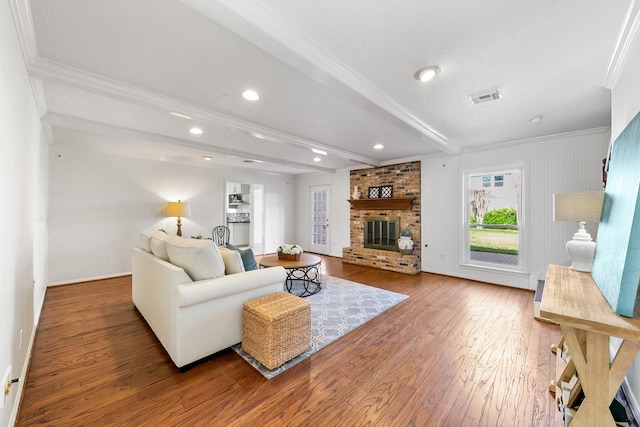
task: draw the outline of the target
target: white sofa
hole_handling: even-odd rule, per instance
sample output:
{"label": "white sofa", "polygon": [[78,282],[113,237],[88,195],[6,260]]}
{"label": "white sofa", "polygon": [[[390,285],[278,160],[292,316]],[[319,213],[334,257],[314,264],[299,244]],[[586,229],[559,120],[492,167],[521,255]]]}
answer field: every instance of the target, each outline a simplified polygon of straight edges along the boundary
{"label": "white sofa", "polygon": [[283,290],[286,273],[282,267],[244,271],[239,252],[215,247],[210,240],[183,239],[156,231],[153,235],[141,234],[141,248],[135,248],[132,260],[132,300],[163,346],[176,366],[181,368],[240,342],[242,337],[242,303],[251,299]]}

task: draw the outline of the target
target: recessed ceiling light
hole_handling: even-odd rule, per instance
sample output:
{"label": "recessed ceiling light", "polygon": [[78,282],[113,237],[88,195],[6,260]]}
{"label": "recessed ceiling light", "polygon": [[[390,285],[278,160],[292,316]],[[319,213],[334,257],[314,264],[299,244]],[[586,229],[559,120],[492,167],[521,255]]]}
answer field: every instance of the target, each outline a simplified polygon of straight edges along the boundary
{"label": "recessed ceiling light", "polygon": [[313,161],[316,162],[320,162],[321,160],[321,158],[320,157],[317,157],[313,158]]}
{"label": "recessed ceiling light", "polygon": [[206,156],[203,156],[203,159],[207,161],[211,161],[213,157],[208,155],[204,155]]}
{"label": "recessed ceiling light", "polygon": [[258,94],[258,93],[253,90],[245,90],[242,94],[243,98],[250,101],[256,101],[260,98]]}
{"label": "recessed ceiling light", "polygon": [[532,124],[541,122],[543,118],[543,115],[536,115],[538,116],[534,116],[529,119],[529,122],[532,123]]}
{"label": "recessed ceiling light", "polygon": [[375,144],[373,148],[377,150],[383,149],[385,147],[381,144]]}
{"label": "recessed ceiling light", "polygon": [[414,78],[419,81],[424,82],[428,81],[432,79],[440,72],[440,68],[437,66],[429,66],[418,69],[414,74]]}
{"label": "recessed ceiling light", "polygon": [[190,116],[186,115],[176,112],[169,112],[169,114],[174,116],[177,117],[186,119],[191,120],[193,119]]}
{"label": "recessed ceiling light", "polygon": [[258,139],[265,139],[264,135],[263,135],[259,133],[251,132],[250,135]]}
{"label": "recessed ceiling light", "polygon": [[197,127],[194,127],[189,129],[189,132],[194,135],[201,135],[203,133],[202,129],[201,129]]}
{"label": "recessed ceiling light", "polygon": [[311,151],[317,154],[321,154],[322,155],[327,156],[327,152],[319,149],[312,148]]}

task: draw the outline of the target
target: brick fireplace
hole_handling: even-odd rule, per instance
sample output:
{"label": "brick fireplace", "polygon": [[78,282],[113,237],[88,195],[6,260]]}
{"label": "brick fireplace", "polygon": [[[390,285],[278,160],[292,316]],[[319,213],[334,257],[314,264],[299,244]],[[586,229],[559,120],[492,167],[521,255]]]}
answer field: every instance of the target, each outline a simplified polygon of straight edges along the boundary
{"label": "brick fireplace", "polygon": [[[350,171],[350,186],[351,192],[356,185],[362,194],[360,203],[352,202],[350,213],[350,246],[343,248],[343,262],[373,267],[410,274],[417,274],[421,269],[421,227],[420,208],[421,204],[420,191],[420,162],[416,161],[374,168]],[[414,248],[411,254],[403,255],[394,247],[392,251],[375,248],[365,248],[365,221],[382,217],[397,218],[399,222],[399,228],[409,228],[414,242]],[[392,198],[383,198],[374,200],[368,199],[369,187],[381,187],[383,186],[393,186]],[[414,198],[413,203],[407,202],[407,198]]]}

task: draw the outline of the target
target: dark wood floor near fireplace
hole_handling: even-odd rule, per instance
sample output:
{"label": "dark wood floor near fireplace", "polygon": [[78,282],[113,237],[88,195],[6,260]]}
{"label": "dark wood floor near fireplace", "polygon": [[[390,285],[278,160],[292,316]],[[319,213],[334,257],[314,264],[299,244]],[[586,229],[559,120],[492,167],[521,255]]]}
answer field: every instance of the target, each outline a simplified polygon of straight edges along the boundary
{"label": "dark wood floor near fireplace", "polygon": [[334,426],[340,425],[447,426],[553,426],[556,408],[547,388],[554,373],[554,358],[548,347],[560,337],[558,327],[532,319],[533,292],[424,273],[409,275],[343,263],[340,259],[323,257],[322,273],[372,285],[409,295],[409,299],[370,321],[274,379],[268,381],[231,350],[224,351],[180,374],[131,303],[130,276],[48,289],[35,344],[33,358],[17,426],[26,426],[43,423],[49,426],[90,425],[179,425],[270,426],[293,425]]}

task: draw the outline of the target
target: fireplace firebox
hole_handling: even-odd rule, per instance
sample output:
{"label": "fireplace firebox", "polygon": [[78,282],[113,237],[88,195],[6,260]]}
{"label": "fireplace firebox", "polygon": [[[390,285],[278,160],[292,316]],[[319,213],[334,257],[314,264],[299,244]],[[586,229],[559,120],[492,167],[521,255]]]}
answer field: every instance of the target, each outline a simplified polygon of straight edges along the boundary
{"label": "fireplace firebox", "polygon": [[400,217],[394,216],[367,216],[364,220],[364,247],[367,248],[399,252],[397,241],[399,237],[400,223]]}

